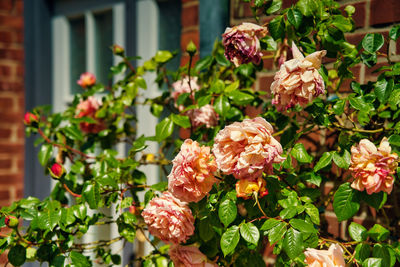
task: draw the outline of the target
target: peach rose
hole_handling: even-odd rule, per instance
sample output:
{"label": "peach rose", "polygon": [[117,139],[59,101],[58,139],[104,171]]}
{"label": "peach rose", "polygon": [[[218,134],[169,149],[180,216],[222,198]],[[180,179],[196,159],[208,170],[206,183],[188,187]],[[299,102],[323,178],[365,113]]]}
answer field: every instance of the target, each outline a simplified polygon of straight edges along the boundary
{"label": "peach rose", "polygon": [[[197,83],[198,78],[196,77],[191,77],[189,85],[189,77],[186,77],[173,83],[172,86],[174,90],[171,94],[175,102],[175,107],[177,107],[181,112],[184,108],[183,104],[178,106],[176,102],[177,102],[179,96],[184,93],[190,93],[194,94],[194,92],[199,90],[201,88],[200,87]],[[194,95],[189,96],[194,98]]]}
{"label": "peach rose", "polygon": [[218,265],[214,263],[208,261],[207,256],[202,253],[198,248],[194,246],[190,246],[172,245],[169,251],[169,255],[174,264],[175,267],[217,267]]}
{"label": "peach rose", "polygon": [[267,28],[251,23],[242,23],[241,25],[235,26],[232,28],[228,27],[222,36],[223,38],[222,42],[225,47],[225,56],[229,61],[233,62],[236,67],[242,64],[253,62],[256,64],[260,63],[262,57],[262,53],[260,47],[260,39],[266,36],[268,32]]}
{"label": "peach rose", "polygon": [[208,104],[198,109],[195,109],[189,110],[185,113],[190,119],[193,127],[196,128],[201,126],[204,125],[208,128],[210,128],[217,125],[218,123],[218,115],[215,111],[212,105]]}
{"label": "peach rose", "polygon": [[263,171],[270,173],[272,170],[272,164],[281,162],[285,159],[279,155],[283,152],[280,142],[272,137],[273,128],[264,118],[259,117],[252,119],[246,119],[241,122],[236,122],[227,126],[217,134],[214,140],[213,152],[215,156],[218,168],[226,174],[231,174],[238,179],[255,179],[262,176]]}
{"label": "peach rose", "polygon": [[274,95],[274,98],[272,102],[276,106],[279,111],[285,110],[294,106],[297,104],[304,106],[312,101],[314,97],[324,93],[325,86],[322,78],[318,71],[321,65],[322,57],[326,54],[325,50],[312,53],[305,58],[294,43],[292,43],[292,50],[294,58],[283,63],[274,78],[274,81],[271,85],[271,91]]}
{"label": "peach rose", "polygon": [[96,78],[94,74],[87,72],[80,74],[80,78],[77,82],[77,84],[83,88],[87,88],[93,86],[96,82]]}
{"label": "peach rose", "polygon": [[398,155],[395,153],[391,153],[391,148],[386,137],[382,139],[379,147],[377,148],[373,143],[366,139],[362,139],[357,146],[352,146],[351,151],[351,162],[350,169],[355,180],[353,182],[351,186],[355,189],[361,191],[366,190],[368,194],[376,193],[382,191],[390,194],[393,188],[393,184],[394,180],[393,175],[395,172],[398,165]]}
{"label": "peach rose", "polygon": [[215,178],[213,173],[217,171],[217,166],[213,157],[210,152],[210,148],[205,146],[200,146],[198,142],[187,139],[182,145],[179,153],[172,162],[173,162],[173,167],[168,177],[168,189],[174,196],[182,201],[191,202],[199,202],[212,188],[213,184],[217,181]]}
{"label": "peach rose", "polygon": [[260,177],[256,179],[243,179],[239,180],[236,184],[236,188],[237,196],[242,198],[247,199],[251,198],[254,192],[257,192],[259,197],[262,197],[268,194],[268,191],[266,187],[266,181],[262,178]]}
{"label": "peach rose", "polygon": [[329,248],[328,250],[320,250],[309,248],[304,252],[306,259],[305,258],[305,263],[310,267],[345,267],[345,263],[343,255],[343,251],[339,244],[332,244]]}
{"label": "peach rose", "polygon": [[96,113],[99,108],[100,104],[93,96],[89,96],[87,100],[81,100],[81,102],[77,105],[78,115],[76,115],[76,118],[80,118],[87,117],[95,120],[97,122],[95,123],[85,122],[81,122],[80,125],[81,130],[86,133],[97,133],[105,129],[105,125],[103,121],[103,120],[96,118]]}
{"label": "peach rose", "polygon": [[184,243],[194,232],[194,218],[191,211],[186,202],[183,202],[176,198],[169,192],[164,192],[161,196],[152,199],[142,213],[143,218],[148,227],[149,232],[163,241],[177,244],[182,242]]}

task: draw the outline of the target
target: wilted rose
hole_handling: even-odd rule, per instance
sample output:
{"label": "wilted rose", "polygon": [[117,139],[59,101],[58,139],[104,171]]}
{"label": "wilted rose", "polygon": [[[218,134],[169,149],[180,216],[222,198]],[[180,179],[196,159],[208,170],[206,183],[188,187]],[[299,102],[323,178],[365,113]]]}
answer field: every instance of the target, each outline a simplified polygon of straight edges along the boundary
{"label": "wilted rose", "polygon": [[251,198],[256,191],[258,195],[257,196],[262,197],[268,194],[268,191],[266,187],[266,181],[262,178],[260,177],[256,179],[243,179],[239,180],[236,184],[236,188],[237,196],[242,198],[247,199]]}
{"label": "wilted rose", "polygon": [[174,264],[175,267],[217,267],[218,265],[209,261],[206,255],[203,254],[198,248],[194,246],[190,246],[172,245],[169,251],[169,255]]}
{"label": "wilted rose", "polygon": [[186,77],[173,83],[172,86],[174,90],[171,94],[175,102],[175,107],[177,107],[181,112],[184,108],[183,104],[178,106],[177,102],[178,98],[181,94],[187,93],[192,94],[188,97],[194,98],[194,92],[199,90],[201,88],[200,87],[197,83],[198,78],[196,77],[191,77],[190,82],[189,84],[189,77]]}
{"label": "wilted rose", "polygon": [[200,146],[198,142],[187,139],[182,145],[180,151],[173,161],[173,167],[168,177],[168,190],[176,197],[182,201],[191,202],[199,202],[212,188],[213,184],[217,181],[213,173],[217,171],[217,167],[214,158],[210,152],[210,148],[205,146]]}
{"label": "wilted rose", "polygon": [[387,193],[392,193],[394,179],[393,176],[398,165],[398,155],[395,153],[391,153],[391,148],[386,137],[382,139],[379,147],[377,148],[373,143],[366,139],[362,139],[357,146],[353,146],[351,149],[351,162],[350,169],[354,178],[354,180],[351,186],[355,189],[361,191],[365,189],[368,194],[376,193],[383,191]]}
{"label": "wilted rose", "polygon": [[192,126],[195,128],[205,125],[208,128],[210,128],[217,125],[218,123],[218,115],[215,111],[212,105],[208,104],[198,109],[194,109],[188,110],[185,114],[190,118]]}
{"label": "wilted rose", "polygon": [[278,110],[285,110],[294,106],[297,104],[304,106],[312,101],[314,97],[324,93],[325,87],[322,76],[319,74],[318,69],[320,69],[322,57],[326,54],[326,50],[314,52],[306,57],[305,58],[293,42],[292,49],[294,58],[283,63],[274,78],[274,81],[271,85],[271,91],[274,95],[274,98],[272,102],[276,106]]}
{"label": "wilted rose", "polygon": [[262,53],[260,47],[260,39],[266,36],[268,32],[267,28],[251,23],[242,23],[241,25],[235,26],[231,28],[229,27],[224,31],[226,32],[222,35],[223,39],[222,41],[225,48],[225,56],[229,61],[233,62],[236,67],[242,64],[245,64],[251,62],[258,64],[260,63],[262,57]]}
{"label": "wilted rose", "polygon": [[93,96],[89,96],[87,100],[81,100],[81,101],[77,106],[78,115],[76,115],[76,118],[85,118],[83,117],[89,118],[95,120],[95,122],[82,122],[80,123],[80,127],[83,132],[90,133],[97,133],[105,129],[105,125],[103,120],[96,118],[96,113],[100,106],[100,102],[98,102]]}
{"label": "wilted rose", "polygon": [[213,148],[213,152],[216,158],[218,168],[226,174],[231,174],[238,179],[255,179],[262,176],[263,171],[270,173],[272,170],[272,164],[281,162],[285,159],[279,155],[284,151],[280,143],[272,136],[273,130],[272,126],[263,118],[259,117],[252,119],[246,119],[241,122],[236,122],[227,126],[217,134]]}
{"label": "wilted rose", "polygon": [[96,83],[96,79],[95,75],[89,72],[85,72],[80,75],[80,79],[77,82],[77,84],[81,86],[83,88],[87,88],[92,86]]}
{"label": "wilted rose", "polygon": [[183,202],[176,198],[169,192],[164,192],[161,196],[152,199],[142,213],[143,218],[148,227],[150,233],[165,242],[171,242],[177,244],[184,242],[194,233],[194,218],[186,202]]}
{"label": "wilted rose", "polygon": [[345,263],[343,255],[343,251],[339,244],[332,244],[329,249],[330,250],[320,250],[309,248],[304,252],[306,258],[305,261],[306,264],[311,267],[345,267]]}

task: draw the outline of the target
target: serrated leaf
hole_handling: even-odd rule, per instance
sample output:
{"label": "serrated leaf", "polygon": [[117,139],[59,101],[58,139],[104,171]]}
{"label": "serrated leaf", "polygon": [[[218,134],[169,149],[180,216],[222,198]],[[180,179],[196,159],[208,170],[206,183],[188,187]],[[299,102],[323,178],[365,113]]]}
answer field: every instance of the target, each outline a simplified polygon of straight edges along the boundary
{"label": "serrated leaf", "polygon": [[362,262],[363,261],[370,256],[370,246],[368,244],[362,243],[360,243],[356,246],[355,251],[355,257],[357,260]]}
{"label": "serrated leaf", "polygon": [[297,208],[294,206],[288,206],[290,207],[284,209],[279,213],[281,214],[279,214],[282,219],[289,219],[294,217],[297,213]]}
{"label": "serrated leaf", "polygon": [[389,32],[389,36],[392,40],[396,41],[400,36],[400,25],[396,25],[392,27]]}
{"label": "serrated leaf", "polygon": [[160,142],[164,140],[168,137],[173,133],[174,125],[173,121],[168,117],[157,124],[156,129],[156,138],[158,142]]}
{"label": "serrated leaf", "polygon": [[210,104],[212,97],[211,95],[208,95],[200,97],[197,101],[198,106],[201,107],[206,106],[204,105]]}
{"label": "serrated leaf", "polygon": [[196,62],[195,68],[194,68],[196,72],[198,72],[205,69],[209,68],[213,61],[213,57],[209,55],[203,58]]}
{"label": "serrated leaf", "polygon": [[73,209],[71,208],[63,208],[61,211],[61,223],[62,223],[66,226],[71,224],[74,223],[76,218],[75,218]]}
{"label": "serrated leaf", "polygon": [[[378,258],[369,258],[365,260],[364,260],[362,264],[362,267],[382,267],[382,259]],[[385,267],[384,265],[383,267]]]}
{"label": "serrated leaf", "polygon": [[230,108],[230,104],[228,98],[225,96],[221,95],[215,100],[214,104],[214,108],[217,113],[222,116],[226,116],[226,114],[229,110]]}
{"label": "serrated leaf", "polygon": [[301,232],[308,233],[318,233],[318,230],[311,224],[303,220],[299,219],[291,219],[289,222],[293,228],[294,228]]}
{"label": "serrated leaf", "polygon": [[390,254],[387,248],[381,244],[375,244],[373,248],[372,256],[375,258],[381,258],[382,260],[382,265],[385,266],[392,267],[391,263]]}
{"label": "serrated leaf", "polygon": [[38,156],[39,162],[42,166],[45,166],[50,158],[52,154],[53,148],[54,147],[50,144],[48,144],[46,143],[41,146]]}
{"label": "serrated leaf", "polygon": [[91,265],[89,261],[85,256],[78,252],[74,251],[73,250],[70,254],[70,258],[75,267],[90,267]]}
{"label": "serrated leaf", "polygon": [[287,255],[288,255],[290,259],[294,259],[298,256],[303,252],[303,238],[301,232],[298,231],[292,228],[291,228],[286,232],[285,237],[283,243],[283,248]]}
{"label": "serrated leaf", "polygon": [[83,220],[86,218],[87,214],[87,210],[85,205],[83,204],[78,204],[80,205],[75,205],[70,208],[73,210],[73,214],[74,214],[76,218]]}
{"label": "serrated leaf", "polygon": [[285,234],[287,229],[287,225],[285,222],[279,221],[279,223],[268,231],[268,238],[269,242],[271,245],[277,242],[282,239]]}
{"label": "serrated leaf", "polygon": [[336,115],[340,115],[344,112],[345,104],[346,103],[344,99],[341,99],[339,100],[334,104],[332,108],[333,108],[333,110]]}
{"label": "serrated leaf", "polygon": [[260,229],[260,230],[265,231],[267,231],[278,225],[280,222],[279,220],[272,218],[269,219],[263,223],[263,224]]}
{"label": "serrated leaf", "polygon": [[220,219],[220,220],[225,226],[226,227],[236,219],[237,213],[237,208],[235,202],[229,199],[225,199],[220,205],[218,211],[218,215]]}
{"label": "serrated leaf", "polygon": [[271,4],[270,5],[266,11],[267,15],[272,14],[280,10],[282,6],[282,0],[272,0]]}
{"label": "serrated leaf", "polygon": [[249,222],[249,223],[242,224],[240,227],[240,233],[244,240],[257,246],[260,235],[257,227],[253,224]]}
{"label": "serrated leaf", "polygon": [[291,154],[298,162],[303,163],[309,163],[313,160],[312,156],[310,156],[302,143],[298,143],[296,144],[295,144],[291,152]]}
{"label": "serrated leaf", "polygon": [[316,172],[322,169],[330,164],[332,160],[333,156],[331,152],[324,152],[322,156],[314,167],[314,172]]}
{"label": "serrated leaf", "polygon": [[8,253],[7,258],[8,256],[8,260],[12,265],[16,266],[20,266],[24,264],[26,260],[26,249],[24,246],[20,245],[15,245],[17,246],[13,246]]}
{"label": "serrated leaf", "polygon": [[371,53],[373,53],[377,51],[383,46],[384,42],[384,37],[381,35],[383,34],[373,33],[370,33],[366,34],[362,41],[362,47],[367,51]]}
{"label": "serrated leaf", "polygon": [[224,255],[225,256],[233,252],[237,245],[240,239],[239,231],[239,227],[235,225],[226,230],[221,238],[221,239],[220,243],[221,249]]}
{"label": "serrated leaf", "polygon": [[350,187],[350,183],[344,183],[339,187],[334,196],[333,207],[336,215],[339,221],[347,220],[348,219],[355,215],[355,213],[359,210],[360,202],[359,195]]}
{"label": "serrated leaf", "polygon": [[166,50],[159,50],[161,51],[157,51],[155,56],[154,58],[157,63],[164,63],[168,61],[173,58],[173,56],[171,52]]}
{"label": "serrated leaf", "polygon": [[83,135],[80,129],[75,125],[71,125],[64,128],[62,130],[64,133],[69,139],[83,141]]}
{"label": "serrated leaf", "polygon": [[366,191],[361,192],[362,200],[363,200],[370,206],[371,206],[377,210],[381,209],[386,202],[387,200],[387,193],[382,191],[378,193],[374,193],[370,195],[366,193]]}
{"label": "serrated leaf", "polygon": [[251,94],[247,93],[237,90],[230,92],[228,95],[231,100],[236,104],[239,105],[245,105],[250,103],[254,100],[254,96]]}
{"label": "serrated leaf", "polygon": [[274,40],[283,39],[285,35],[285,30],[284,32],[285,26],[283,16],[278,16],[269,22],[268,27],[270,33]]}
{"label": "serrated leaf", "polygon": [[187,128],[191,127],[191,125],[189,117],[184,115],[171,114],[172,121],[177,125],[182,127],[183,128]]}
{"label": "serrated leaf", "polygon": [[100,202],[100,188],[98,183],[97,182],[93,182],[91,183],[87,183],[84,188],[82,194],[85,199],[89,205],[90,208],[93,209],[97,209]]}
{"label": "serrated leaf", "polygon": [[371,228],[369,229],[368,234],[371,238],[378,242],[381,242],[385,240],[389,237],[390,233],[389,230],[378,224],[376,224]]}
{"label": "serrated leaf", "polygon": [[333,160],[338,167],[344,169],[348,169],[350,165],[351,155],[347,150],[342,151],[342,154],[339,154],[339,153],[335,151],[333,154]]}
{"label": "serrated leaf", "polygon": [[230,61],[222,54],[219,53],[215,55],[215,58],[218,64],[225,67],[231,66],[229,65],[231,64]]}
{"label": "serrated leaf", "polygon": [[364,241],[366,240],[367,234],[367,229],[363,226],[352,221],[348,228],[349,234],[352,239],[359,242]]}
{"label": "serrated leaf", "polygon": [[297,29],[299,28],[302,22],[303,17],[302,13],[298,10],[294,8],[292,8],[288,10],[287,14],[287,18],[290,24],[291,24]]}
{"label": "serrated leaf", "polygon": [[393,90],[394,84],[394,80],[392,79],[387,80],[385,79],[380,79],[375,83],[374,92],[378,99],[384,105],[391,94]]}

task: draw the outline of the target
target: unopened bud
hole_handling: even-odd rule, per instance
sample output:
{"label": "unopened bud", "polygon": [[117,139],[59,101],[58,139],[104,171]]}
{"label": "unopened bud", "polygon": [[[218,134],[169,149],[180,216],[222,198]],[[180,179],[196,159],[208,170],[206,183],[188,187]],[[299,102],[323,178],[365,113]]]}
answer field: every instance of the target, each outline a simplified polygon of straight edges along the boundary
{"label": "unopened bud", "polygon": [[5,219],[5,224],[10,228],[16,228],[18,226],[19,222],[17,218],[13,216],[6,216]]}
{"label": "unopened bud", "polygon": [[129,212],[134,215],[135,215],[136,211],[136,207],[132,205],[132,206],[129,207]]}
{"label": "unopened bud", "polygon": [[195,55],[197,51],[197,48],[195,44],[191,41],[190,41],[186,48],[186,52],[191,56]]}
{"label": "unopened bud", "polygon": [[26,114],[25,112],[24,119],[24,123],[27,125],[29,125],[33,123],[34,122],[38,122],[38,116],[32,113],[28,112]]}
{"label": "unopened bud", "polygon": [[61,178],[64,173],[64,169],[63,166],[57,163],[54,163],[50,169],[49,168],[50,173],[53,178],[57,179]]}
{"label": "unopened bud", "polygon": [[114,44],[113,47],[113,53],[116,55],[123,56],[125,51],[124,48],[116,44]]}

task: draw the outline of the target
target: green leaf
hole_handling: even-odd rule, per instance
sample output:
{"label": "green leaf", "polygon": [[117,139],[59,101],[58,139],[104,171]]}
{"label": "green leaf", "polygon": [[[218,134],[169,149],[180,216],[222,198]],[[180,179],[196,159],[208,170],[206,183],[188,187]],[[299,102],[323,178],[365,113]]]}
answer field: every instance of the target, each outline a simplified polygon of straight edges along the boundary
{"label": "green leaf", "polygon": [[151,113],[156,117],[160,117],[164,108],[164,106],[156,103],[152,103],[150,109]]}
{"label": "green leaf", "polygon": [[387,193],[383,192],[382,191],[378,193],[374,193],[370,195],[366,193],[366,191],[361,192],[362,200],[363,200],[370,206],[376,209],[377,210],[381,209],[386,202],[387,200]]}
{"label": "green leaf", "polygon": [[66,226],[71,224],[74,223],[76,218],[75,218],[73,209],[71,208],[63,208],[61,211],[61,222]]}
{"label": "green leaf", "polygon": [[362,243],[360,243],[356,246],[355,251],[356,252],[355,257],[356,259],[361,262],[365,260],[365,259],[369,257],[370,253],[370,246],[368,244]]}
{"label": "green leaf", "polygon": [[76,267],[90,267],[91,265],[87,257],[86,257],[80,253],[75,251],[72,251],[70,254],[70,258],[72,262],[75,266]]}
{"label": "green leaf", "polygon": [[173,114],[171,114],[172,121],[179,126],[181,126],[183,128],[190,128],[191,126],[190,120],[188,116]]}
{"label": "green leaf", "polygon": [[382,260],[382,265],[385,266],[391,267],[391,259],[390,254],[387,248],[381,244],[375,244],[373,248],[372,256],[375,258],[381,258]]}
{"label": "green leaf", "polygon": [[359,242],[364,241],[366,240],[367,234],[367,229],[363,226],[352,221],[348,228],[349,234],[352,239]]}
{"label": "green leaf", "polygon": [[171,52],[169,51],[164,50],[162,51],[157,51],[155,56],[154,58],[157,63],[164,63],[168,61],[173,58],[173,56]]}
{"label": "green leaf", "polygon": [[[362,263],[362,267],[382,267],[382,260],[383,259],[377,258],[369,258],[363,261],[365,262]],[[385,266],[383,266],[383,267],[387,267]]]}
{"label": "green leaf", "polygon": [[253,224],[249,222],[249,223],[242,224],[240,227],[240,233],[244,240],[257,246],[260,235],[257,227]]}
{"label": "green leaf", "polygon": [[349,102],[352,107],[356,109],[362,111],[360,110],[368,112],[371,108],[369,106],[364,100],[361,96],[358,97],[349,97]]}
{"label": "green leaf", "polygon": [[82,194],[85,199],[89,205],[90,208],[93,209],[97,209],[100,201],[100,188],[98,183],[97,182],[93,182],[91,183],[87,183],[83,190]]}
{"label": "green leaf", "polygon": [[220,205],[218,211],[218,213],[220,220],[225,226],[226,227],[236,219],[237,213],[237,208],[235,202],[229,199],[225,199]]}
{"label": "green leaf", "polygon": [[290,259],[294,259],[298,256],[303,252],[303,238],[301,232],[298,231],[292,228],[290,228],[286,233],[283,243],[283,248],[287,255],[288,255]]}
{"label": "green leaf", "polygon": [[297,29],[299,28],[302,22],[303,17],[302,13],[298,10],[294,8],[290,8],[287,13],[287,18],[290,24],[291,24]]}
{"label": "green leaf", "polygon": [[344,183],[339,187],[334,196],[333,207],[336,215],[339,221],[343,221],[348,219],[355,215],[358,210],[360,206],[360,202],[359,195],[350,187],[350,183]]}
{"label": "green leaf", "polygon": [[288,206],[290,207],[284,209],[279,213],[281,214],[279,214],[282,219],[289,219],[294,217],[297,213],[297,208],[294,206]]}
{"label": "green leaf", "polygon": [[398,146],[400,147],[400,135],[394,134],[392,135],[388,138],[388,141],[391,145]]}
{"label": "green leaf", "polygon": [[314,172],[316,172],[322,169],[330,164],[332,160],[333,156],[331,152],[324,152],[322,156],[314,167]]}
{"label": "green leaf", "polygon": [[313,160],[312,156],[309,155],[304,146],[302,143],[298,143],[296,144],[295,144],[291,152],[291,154],[298,162],[303,163],[311,163],[312,159]]}
{"label": "green leaf", "polygon": [[383,34],[373,33],[370,33],[366,34],[362,41],[362,47],[367,51],[371,53],[373,53],[377,51],[383,46],[384,42],[384,37],[381,35]]}
{"label": "green leaf", "polygon": [[250,103],[254,100],[254,96],[250,94],[237,90],[233,91],[228,94],[229,97],[235,104],[240,105],[245,105]]}
{"label": "green leaf", "polygon": [[157,124],[156,129],[156,140],[159,142],[163,141],[173,133],[174,125],[173,121],[168,117]]}
{"label": "green leaf", "polygon": [[146,81],[145,81],[143,77],[139,76],[135,79],[136,84],[141,88],[143,89],[147,89]]}
{"label": "green leaf", "polygon": [[201,107],[202,107],[210,103],[212,98],[212,96],[211,95],[208,95],[200,97],[197,101],[198,106]]}
{"label": "green leaf", "polygon": [[297,7],[303,15],[309,17],[307,16],[312,16],[316,9],[317,8],[316,3],[314,0],[299,0],[296,5]]}
{"label": "green leaf", "polygon": [[271,4],[267,10],[266,11],[267,15],[274,13],[280,10],[282,6],[282,0],[272,0]]}
{"label": "green leaf", "polygon": [[344,99],[341,99],[339,100],[334,104],[332,108],[333,108],[333,110],[336,115],[340,115],[344,112],[345,104],[346,103]]}
{"label": "green leaf", "polygon": [[260,42],[261,48],[267,51],[273,51],[277,50],[277,45],[276,41],[270,36],[268,35],[266,36],[260,40]]}
{"label": "green leaf", "polygon": [[220,243],[221,248],[224,255],[225,256],[233,252],[237,245],[240,239],[239,231],[239,227],[235,225],[226,230],[221,238]]}
{"label": "green leaf", "polygon": [[213,57],[210,55],[203,58],[196,62],[195,68],[194,68],[196,72],[198,72],[205,69],[209,68],[213,61]]}
{"label": "green leaf", "polygon": [[384,241],[385,240],[389,237],[390,233],[389,230],[378,224],[376,224],[368,231],[368,235],[373,239],[378,242]]}
{"label": "green leaf", "polygon": [[281,16],[283,15],[275,17],[268,25],[268,28],[271,35],[274,39],[274,40],[283,39],[285,36],[285,30],[284,32],[285,26],[283,16]]}
{"label": "green leaf", "polygon": [[260,229],[260,230],[265,231],[267,231],[278,225],[280,222],[279,220],[272,218],[269,219],[263,223],[263,224]]}
{"label": "green leaf", "polygon": [[151,187],[152,189],[158,191],[162,191],[160,192],[167,190],[168,186],[168,182],[164,181],[157,183],[152,185]]}
{"label": "green leaf", "polygon": [[69,139],[83,141],[83,135],[80,129],[75,125],[70,125],[72,126],[68,126],[62,129],[65,134]]}
{"label": "green leaf", "polygon": [[391,94],[393,90],[394,84],[394,80],[392,79],[387,80],[385,79],[379,79],[375,84],[374,92],[378,99],[384,105]]}
{"label": "green leaf", "polygon": [[320,223],[320,217],[318,208],[317,208],[313,205],[309,203],[305,205],[305,209],[306,213],[310,216],[312,222],[315,224],[319,225]]}
{"label": "green leaf", "polygon": [[287,229],[287,225],[285,222],[279,221],[279,223],[268,231],[268,238],[269,242],[271,245],[277,242],[282,239],[285,234]]}
{"label": "green leaf", "polygon": [[333,160],[338,167],[344,169],[348,169],[350,165],[351,155],[348,151],[349,150],[344,150],[340,155],[336,150],[333,154]]}
{"label": "green leaf", "polygon": [[80,205],[75,205],[70,208],[73,210],[73,214],[74,214],[76,218],[83,220],[86,218],[87,214],[87,210],[85,205],[83,204],[78,204]]}
{"label": "green leaf", "polygon": [[39,163],[43,166],[47,165],[47,163],[51,156],[52,155],[53,147],[51,144],[47,144],[47,143],[42,145],[38,155]]}
{"label": "green leaf", "polygon": [[392,27],[389,32],[389,36],[392,40],[396,41],[400,36],[400,25],[396,25]]}
{"label": "green leaf", "polygon": [[224,90],[225,93],[230,93],[238,89],[240,85],[240,83],[238,79],[237,81],[236,81],[232,83],[227,86],[226,87]]}
{"label": "green leaf", "polygon": [[228,98],[225,96],[221,95],[215,100],[214,104],[214,108],[217,113],[222,116],[226,116],[226,114],[229,110],[230,108],[230,104]]}
{"label": "green leaf", "polygon": [[333,15],[332,25],[334,26],[341,31],[345,33],[346,32],[350,32],[353,28],[353,24],[352,24],[350,19],[343,17],[345,16],[339,15],[335,15],[334,17]]}
{"label": "green leaf", "polygon": [[20,266],[24,264],[26,260],[26,249],[24,246],[20,245],[15,245],[17,246],[12,247],[8,253],[8,260],[12,265],[16,266]]}
{"label": "green leaf", "polygon": [[303,220],[299,219],[291,219],[289,222],[293,228],[294,228],[300,231],[300,232],[311,233],[318,233],[318,230],[311,224]]}
{"label": "green leaf", "polygon": [[211,220],[211,219],[207,217],[204,219],[200,220],[199,225],[199,234],[201,239],[205,242],[207,242],[211,240],[215,235],[215,231],[210,230]]}
{"label": "green leaf", "polygon": [[215,58],[218,64],[225,67],[231,66],[229,65],[231,64],[230,61],[222,54],[219,53],[215,55]]}

